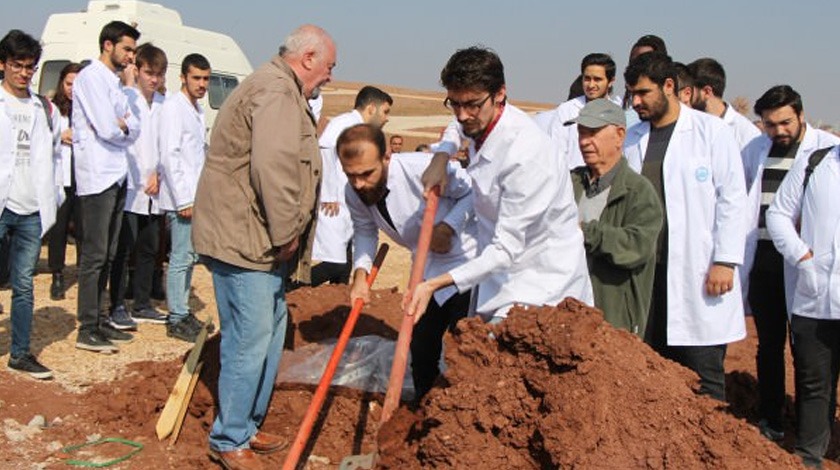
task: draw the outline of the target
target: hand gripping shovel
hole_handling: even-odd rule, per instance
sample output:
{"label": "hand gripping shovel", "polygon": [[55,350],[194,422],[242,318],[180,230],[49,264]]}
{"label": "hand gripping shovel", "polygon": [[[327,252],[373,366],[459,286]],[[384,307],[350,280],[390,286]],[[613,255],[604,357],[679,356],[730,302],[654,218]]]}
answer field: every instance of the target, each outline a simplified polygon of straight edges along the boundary
{"label": "hand gripping shovel", "polygon": [[[387,390],[384,402],[379,426],[382,427],[392,416],[399,404],[415,320],[413,316],[404,315],[398,337]],[[418,241],[417,249],[413,263],[408,286],[408,292],[413,292],[415,288],[423,279],[427,257],[431,240],[435,215],[437,210],[440,188],[436,185],[429,193],[427,200]],[[376,463],[378,452],[369,454],[348,456],[343,459],[338,469],[342,470],[372,469]]]}
{"label": "hand gripping shovel", "polygon": [[[305,448],[313,428],[327,395],[328,390],[347,344],[363,307],[363,299],[356,299],[340,334],[322,377],[314,394],[311,402],[306,412],[302,423],[283,465],[283,470],[292,470],[296,468],[301,455]],[[371,270],[366,279],[368,287],[372,285],[384,260],[389,248],[389,244],[382,244],[379,249],[374,260]]]}

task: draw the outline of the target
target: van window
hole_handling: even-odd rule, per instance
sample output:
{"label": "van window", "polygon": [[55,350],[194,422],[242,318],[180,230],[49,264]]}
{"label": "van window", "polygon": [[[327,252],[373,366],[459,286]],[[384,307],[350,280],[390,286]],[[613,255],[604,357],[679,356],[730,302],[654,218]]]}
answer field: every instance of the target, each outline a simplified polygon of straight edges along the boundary
{"label": "van window", "polygon": [[212,109],[219,109],[225,100],[238,84],[238,79],[233,76],[211,73],[209,84],[209,104]]}
{"label": "van window", "polygon": [[40,66],[41,74],[38,86],[38,93],[51,98],[54,96],[58,83],[59,76],[62,69],[71,62],[68,60],[55,60],[53,61],[48,61]]}

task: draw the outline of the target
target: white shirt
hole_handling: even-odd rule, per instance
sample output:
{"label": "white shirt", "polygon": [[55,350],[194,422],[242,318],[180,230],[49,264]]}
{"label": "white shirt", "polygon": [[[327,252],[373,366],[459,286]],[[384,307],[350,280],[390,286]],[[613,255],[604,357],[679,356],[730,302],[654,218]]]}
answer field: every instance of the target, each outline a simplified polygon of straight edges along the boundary
{"label": "white shirt", "polygon": [[[53,130],[51,134],[46,113],[40,100],[33,97],[31,101],[32,122],[31,126],[29,160],[30,169],[29,178],[34,189],[41,226],[41,237],[54,224],[58,206],[63,202],[65,195],[62,185],[58,122],[59,118],[57,109],[53,107],[51,117]],[[9,94],[0,92],[0,213],[7,208],[8,197],[15,177],[15,162],[17,158],[17,134],[7,111]]]}
{"label": "white shirt", "polygon": [[151,175],[159,171],[160,159],[158,144],[158,131],[160,110],[165,100],[165,96],[157,92],[153,93],[151,105],[137,88],[127,88],[126,93],[129,97],[129,103],[134,114],[138,116],[140,123],[140,136],[129,149],[127,188],[125,211],[142,215],[159,214],[158,196],[151,196],[145,193],[146,185]]}
{"label": "white shirt", "polygon": [[[564,122],[577,118],[587,101],[586,96],[579,96],[561,104],[554,110],[550,112],[554,114],[551,119],[541,116],[544,123],[547,119],[548,132],[557,153],[561,168],[568,170],[585,165],[579,146],[577,125],[564,126]],[[617,105],[621,106],[620,99],[610,96],[605,97]]]}
{"label": "white shirt", "polygon": [[555,305],[569,295],[591,305],[593,298],[581,231],[569,173],[551,162],[555,154],[548,137],[542,132],[528,115],[511,104],[507,104],[501,117],[480,149],[476,150],[473,142],[470,147],[470,163],[467,170],[472,179],[475,216],[478,224],[479,256],[449,272],[461,292],[479,286],[474,310],[484,318],[505,316],[514,303],[529,305]]}
{"label": "white shirt", "polygon": [[5,206],[11,211],[20,215],[29,215],[38,211],[38,201],[32,174],[31,157],[30,153],[31,145],[31,135],[34,129],[34,114],[36,110],[31,97],[19,98],[12,95],[0,88],[5,96],[5,110],[14,130],[15,146],[15,154],[13,175]]}
{"label": "white shirt", "polygon": [[[120,184],[125,180],[127,172],[127,148],[139,137],[140,125],[138,117],[131,112],[127,98],[115,73],[109,69],[99,60],[94,60],[79,73],[73,85],[73,137],[77,190],[77,194],[81,196],[99,194],[118,182]],[[118,119],[123,119],[128,129],[127,134],[118,126]]]}
{"label": "white shirt", "polygon": [[165,211],[177,211],[193,206],[198,180],[204,164],[206,151],[204,110],[200,104],[193,105],[181,90],[167,97],[159,112],[159,139],[160,165],[162,172],[160,183],[159,200],[160,208]]}
{"label": "white shirt", "polygon": [[739,149],[743,151],[752,140],[761,135],[761,132],[755,124],[735,110],[731,104],[726,103],[726,109],[722,117],[723,121],[728,125],[732,132]]}
{"label": "white shirt", "polygon": [[[680,104],[680,112],[662,164],[665,205],[668,220],[667,299],[668,318],[667,333],[668,344],[674,346],[700,346],[725,344],[744,338],[746,334],[740,283],[734,282],[733,290],[719,297],[707,296],[705,285],[707,273],[714,262],[742,264],[744,255],[746,195],[742,162],[732,133],[721,119]],[[629,165],[638,173],[642,167],[650,132],[650,123],[643,121],[628,130],[624,149]]]}
{"label": "white shirt", "polygon": [[[346,185],[346,199],[352,218],[354,230],[354,270],[360,268],[370,271],[378,242],[378,230],[381,230],[397,243],[415,254],[425,207],[421,177],[432,158],[431,153],[398,153],[392,155],[389,165],[387,186],[390,192],[384,201],[395,227],[390,226],[375,205],[367,206],[350,186]],[[454,161],[448,167],[448,181],[445,194],[440,197],[434,223],[444,222],[454,229],[456,233],[450,252],[445,254],[429,252],[425,273],[426,280],[449,271],[475,257],[477,248],[475,223],[470,221],[472,204],[470,176]],[[440,306],[458,292],[453,285],[435,292],[435,299]]]}
{"label": "white shirt", "polygon": [[[766,214],[767,227],[777,249],[785,259],[786,264],[794,268],[785,272],[786,291],[791,292],[787,297],[788,311],[794,315],[823,320],[840,320],[840,206],[836,192],[840,186],[840,158],[836,145],[826,156],[811,175],[807,189],[803,196],[803,181],[808,158],[797,158],[781,184],[771,205]],[[813,252],[813,258],[805,261],[799,261],[809,250]],[[801,230],[796,229],[801,220]]]}
{"label": "white shirt", "polygon": [[[68,188],[72,186],[72,173],[73,157],[72,146],[61,142],[60,145],[61,169],[60,167],[64,187]],[[59,136],[66,130],[70,128],[70,121],[68,116],[63,116],[59,114],[58,126]],[[57,105],[53,104],[54,108]]]}
{"label": "white shirt", "polygon": [[319,141],[323,172],[320,193],[320,203],[339,203],[338,215],[330,216],[326,215],[319,206],[315,237],[312,255],[313,259],[326,262],[343,263],[347,261],[347,246],[353,236],[353,228],[352,221],[345,202],[345,188],[348,184],[348,180],[342,169],[336,150],[337,139],[344,130],[354,125],[364,123],[363,118],[358,111],[354,110],[334,117],[327,124]]}

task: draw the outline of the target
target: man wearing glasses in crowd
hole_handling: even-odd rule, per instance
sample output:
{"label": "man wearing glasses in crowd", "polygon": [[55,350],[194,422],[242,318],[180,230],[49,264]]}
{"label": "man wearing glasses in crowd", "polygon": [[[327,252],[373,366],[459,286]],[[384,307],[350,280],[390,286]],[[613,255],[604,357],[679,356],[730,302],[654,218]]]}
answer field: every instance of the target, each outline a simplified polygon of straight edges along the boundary
{"label": "man wearing glasses in crowd", "polygon": [[[514,303],[533,305],[556,304],[569,295],[592,305],[593,299],[569,172],[561,171],[560,165],[547,165],[554,154],[549,139],[526,113],[507,103],[503,64],[491,49],[472,47],[455,52],[441,73],[441,83],[447,90],[446,106],[451,109],[464,135],[470,139],[470,162],[467,170],[473,182],[475,216],[478,223],[479,256],[454,269],[421,283],[411,294],[407,314],[421,315],[435,290],[454,284],[461,293],[474,287],[471,312],[492,323],[503,320]],[[423,177],[426,188],[445,183],[447,155],[438,152]]]}

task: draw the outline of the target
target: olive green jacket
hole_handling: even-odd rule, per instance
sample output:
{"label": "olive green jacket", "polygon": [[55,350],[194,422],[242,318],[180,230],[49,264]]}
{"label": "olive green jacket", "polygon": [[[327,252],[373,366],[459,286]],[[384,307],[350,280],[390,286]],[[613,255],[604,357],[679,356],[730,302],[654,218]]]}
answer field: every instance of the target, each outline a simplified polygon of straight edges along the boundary
{"label": "olive green jacket", "polygon": [[[655,267],[655,248],[658,235],[663,223],[662,205],[652,185],[647,179],[631,170],[623,157],[618,163],[618,168],[609,190],[608,200],[599,220],[582,224],[588,265],[596,306],[602,310],[607,321],[616,327],[628,330],[640,336],[644,335],[651,299]],[[588,177],[586,167],[578,167],[571,171],[575,200],[579,201],[584,191],[584,179]]]}

